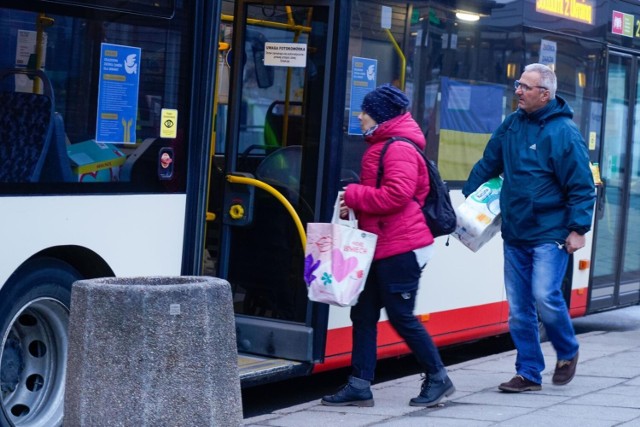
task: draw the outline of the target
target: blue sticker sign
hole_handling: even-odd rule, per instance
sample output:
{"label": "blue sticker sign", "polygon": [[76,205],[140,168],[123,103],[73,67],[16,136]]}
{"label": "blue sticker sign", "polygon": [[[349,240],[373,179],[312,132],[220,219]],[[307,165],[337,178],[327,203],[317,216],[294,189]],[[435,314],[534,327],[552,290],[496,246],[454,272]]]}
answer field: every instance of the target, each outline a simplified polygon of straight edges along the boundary
{"label": "blue sticker sign", "polygon": [[360,135],[362,133],[358,116],[361,112],[361,105],[364,98],[368,93],[376,88],[377,74],[377,60],[373,59],[357,57],[352,57],[352,75],[351,82],[350,111],[348,131],[348,135]]}
{"label": "blue sticker sign", "polygon": [[96,141],[103,143],[136,143],[136,136],[137,106],[138,102],[141,49],[136,47],[102,43],[101,50],[96,132]]}

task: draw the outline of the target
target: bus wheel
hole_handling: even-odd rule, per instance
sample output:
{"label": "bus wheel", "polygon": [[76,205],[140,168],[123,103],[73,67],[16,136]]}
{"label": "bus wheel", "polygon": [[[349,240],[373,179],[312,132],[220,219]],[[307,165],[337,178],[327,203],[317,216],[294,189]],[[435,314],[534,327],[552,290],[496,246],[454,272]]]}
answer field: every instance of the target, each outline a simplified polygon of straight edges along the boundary
{"label": "bus wheel", "polygon": [[59,260],[48,258],[29,261],[15,272],[0,291],[0,396],[0,425],[20,427],[39,426],[62,426],[67,351],[70,296],[72,283],[82,277],[73,267]]}

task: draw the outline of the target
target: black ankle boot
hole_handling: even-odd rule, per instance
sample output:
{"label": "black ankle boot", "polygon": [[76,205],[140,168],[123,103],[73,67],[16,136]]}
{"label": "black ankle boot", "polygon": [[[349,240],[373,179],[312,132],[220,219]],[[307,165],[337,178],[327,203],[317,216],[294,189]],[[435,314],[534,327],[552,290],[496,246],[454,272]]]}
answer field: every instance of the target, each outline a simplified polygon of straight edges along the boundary
{"label": "black ankle boot", "polygon": [[448,376],[441,380],[432,380],[428,374],[426,374],[421,389],[420,395],[410,400],[410,406],[420,406],[429,407],[436,406],[443,398],[451,395],[455,392],[455,388]]}
{"label": "black ankle boot", "polygon": [[324,396],[321,400],[321,404],[328,406],[349,406],[370,407],[374,406],[373,396],[369,384],[371,382],[354,377],[350,377],[348,383],[344,386],[335,394]]}

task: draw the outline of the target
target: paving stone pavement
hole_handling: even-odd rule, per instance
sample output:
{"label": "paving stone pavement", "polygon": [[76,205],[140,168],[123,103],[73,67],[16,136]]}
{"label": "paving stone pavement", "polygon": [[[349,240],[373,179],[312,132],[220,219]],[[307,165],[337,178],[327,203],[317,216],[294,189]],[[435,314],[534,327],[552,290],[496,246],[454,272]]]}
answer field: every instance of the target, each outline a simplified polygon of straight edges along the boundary
{"label": "paving stone pavement", "polygon": [[[382,426],[401,427],[424,426],[498,426],[502,427],[517,426],[608,427],[613,426],[640,426],[640,326],[635,329],[623,328],[579,334],[580,358],[575,379],[566,386],[554,386],[551,382],[556,355],[550,343],[543,343],[546,367],[541,391],[515,394],[499,392],[497,385],[510,379],[514,373],[515,350],[485,357],[446,367],[457,391],[436,408],[410,407],[407,402],[419,392],[420,375],[412,375],[372,386],[376,406],[369,408],[345,407],[325,407],[316,400],[251,418],[244,419],[244,425],[249,427],[278,426],[286,427],[345,426]],[[636,306],[630,309],[640,313],[640,308]]]}

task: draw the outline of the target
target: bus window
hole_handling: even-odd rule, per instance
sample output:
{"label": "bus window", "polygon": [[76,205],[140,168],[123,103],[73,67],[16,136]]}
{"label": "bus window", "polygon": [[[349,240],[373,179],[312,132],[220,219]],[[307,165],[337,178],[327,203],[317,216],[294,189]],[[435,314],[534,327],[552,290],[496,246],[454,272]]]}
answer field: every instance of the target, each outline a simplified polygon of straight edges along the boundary
{"label": "bus window", "polygon": [[600,147],[602,138],[601,129],[603,110],[603,104],[600,100],[604,97],[605,87],[605,78],[599,75],[605,67],[604,60],[601,51],[602,46],[596,42],[565,35],[552,35],[533,32],[527,33],[525,39],[527,50],[538,53],[538,59],[541,50],[545,44],[552,43],[556,46],[557,54],[556,62],[553,66],[557,77],[557,94],[566,100],[574,112],[573,121],[577,124],[588,146],[591,162],[597,162],[597,153]]}
{"label": "bus window", "polygon": [[0,182],[8,182],[13,183],[38,181],[42,173],[43,164],[47,157],[47,153],[57,134],[55,130],[55,121],[54,101],[51,83],[43,72],[35,70],[6,70],[0,72],[0,80],[27,78],[30,85],[43,85],[43,93],[0,91],[0,116],[4,118],[1,130],[0,161]]}
{"label": "bus window", "polygon": [[[414,8],[408,32],[399,27],[392,27],[390,31],[404,50],[407,62],[407,71],[404,89],[412,100],[411,111],[427,136],[427,155],[437,162],[443,178],[455,188],[466,179],[471,168],[480,157],[492,133],[518,105],[511,83],[520,76],[523,64],[540,61],[540,52],[544,45],[553,43],[558,53],[554,67],[559,80],[557,93],[567,99],[575,112],[574,119],[581,129],[585,140],[599,135],[598,125],[602,112],[602,104],[591,100],[601,96],[602,82],[596,80],[594,72],[599,66],[599,44],[565,36],[553,36],[536,32],[525,32],[520,23],[503,19],[501,15],[502,9],[497,7],[483,22],[488,25],[479,31],[476,23],[457,20],[453,10],[433,5]],[[358,31],[352,31],[350,57],[364,57],[377,61],[377,85],[390,82],[400,85],[398,55],[391,51],[391,43],[380,28],[379,19],[372,19],[369,25],[358,24]],[[353,165],[360,154],[356,150],[344,150],[342,164]],[[365,12],[366,4],[360,3],[356,8],[364,13],[376,13],[374,8]],[[356,135],[347,135],[344,142],[351,145]],[[360,19],[360,14],[353,14],[354,19]],[[347,99],[347,108],[354,108]],[[353,86],[347,89],[348,94],[353,91]],[[411,34],[406,40],[404,34]]]}
{"label": "bus window", "polygon": [[[151,21],[143,25],[133,16],[125,13],[97,15],[77,7],[74,14],[64,15],[19,11],[3,14],[3,25],[0,34],[7,42],[0,58],[0,70],[40,68],[48,80],[43,84],[20,73],[1,79],[0,90],[5,94],[42,92],[42,86],[50,86],[55,126],[44,149],[41,170],[37,177],[12,179],[14,186],[2,185],[7,179],[0,179],[0,191],[15,192],[29,191],[36,185],[44,191],[67,192],[82,191],[78,183],[91,184],[85,191],[116,191],[185,192],[187,151],[185,142],[190,98],[187,94],[190,75],[188,52],[179,47],[191,37],[179,29],[183,8],[174,9],[172,0],[161,4],[170,15],[176,14],[176,19]],[[127,3],[137,11],[148,3],[139,1]],[[6,155],[1,168],[10,169],[12,163]],[[24,143],[16,134],[12,137],[16,145]],[[4,115],[5,119],[17,123],[19,119]]]}
{"label": "bus window", "polygon": [[151,16],[156,16],[166,18],[171,18],[175,11],[175,0],[129,0],[126,2],[110,0],[94,0],[90,3],[82,0],[59,0],[60,3],[65,3],[85,7],[114,11],[143,14]]}
{"label": "bus window", "polygon": [[[476,39],[476,32],[472,27],[461,25],[451,26],[455,19],[453,11],[431,6],[414,8],[408,31],[392,26],[387,36],[379,27],[378,20],[372,19],[373,24],[351,34],[352,41],[350,55],[375,60],[377,67],[376,84],[393,83],[405,90],[412,101],[411,111],[427,138],[427,156],[438,163],[442,177],[449,182],[464,180],[473,165],[481,155],[491,133],[503,119],[513,91],[508,88],[505,79],[492,70],[492,50]],[[392,50],[391,36],[401,46],[407,63],[405,80],[401,83],[399,55]],[[469,50],[478,48],[487,49],[487,55],[473,55],[484,60],[481,64],[464,64],[470,59]],[[343,160],[347,164],[354,164],[353,151]],[[356,136],[348,135],[349,142]],[[349,105],[353,109],[359,105]]]}

